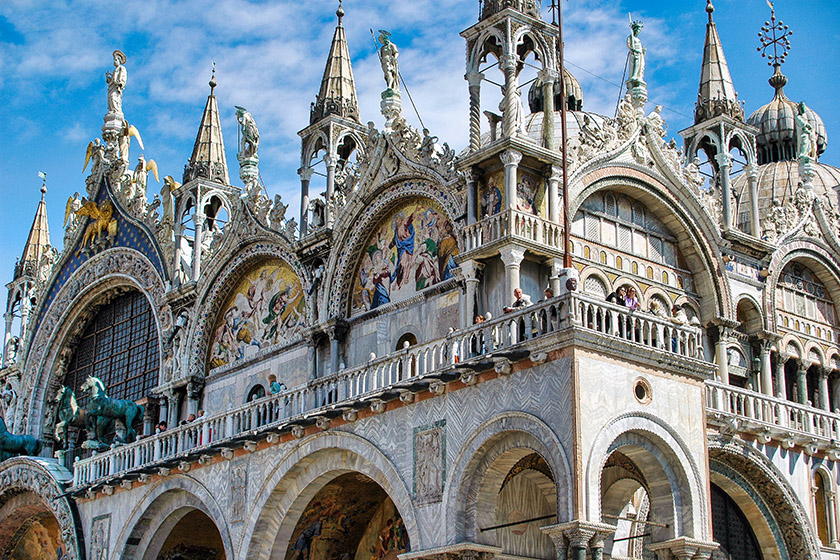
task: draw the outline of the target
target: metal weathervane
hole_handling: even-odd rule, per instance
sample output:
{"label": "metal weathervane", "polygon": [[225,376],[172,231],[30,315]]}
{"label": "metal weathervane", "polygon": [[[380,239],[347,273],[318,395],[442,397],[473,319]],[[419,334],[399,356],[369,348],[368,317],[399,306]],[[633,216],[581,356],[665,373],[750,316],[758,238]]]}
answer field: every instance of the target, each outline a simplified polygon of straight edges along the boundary
{"label": "metal weathervane", "polygon": [[[792,30],[780,20],[776,19],[774,7],[772,3],[768,1],[767,3],[771,10],[771,17],[770,21],[766,21],[758,34],[761,46],[756,49],[761,52],[761,56],[768,58],[768,65],[773,66],[779,66],[784,63],[791,47],[789,37],[794,34]],[[768,52],[772,46],[772,55]]]}

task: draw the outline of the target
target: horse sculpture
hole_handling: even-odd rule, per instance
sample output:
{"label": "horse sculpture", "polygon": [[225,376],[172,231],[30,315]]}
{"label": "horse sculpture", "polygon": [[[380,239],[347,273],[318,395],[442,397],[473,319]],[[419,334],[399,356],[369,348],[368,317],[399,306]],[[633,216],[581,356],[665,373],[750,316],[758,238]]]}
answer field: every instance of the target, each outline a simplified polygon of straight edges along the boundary
{"label": "horse sculpture", "polygon": [[134,422],[143,416],[143,407],[129,400],[115,399],[108,397],[103,382],[98,378],[89,376],[80,389],[90,392],[91,398],[87,413],[86,424],[89,441],[85,442],[86,446],[107,446],[103,439],[112,428],[114,421],[124,424],[125,430],[124,436],[115,435],[114,441],[118,443],[132,443],[136,438],[136,432],[133,427]]}
{"label": "horse sculpture", "polygon": [[22,455],[27,456],[38,456],[41,450],[42,444],[40,440],[28,435],[15,435],[10,433],[7,428],[4,419],[0,416],[0,461],[13,457]]}
{"label": "horse sculpture", "polygon": [[85,410],[78,406],[73,390],[68,387],[62,386],[59,390],[56,400],[56,404],[55,408],[57,421],[55,427],[55,438],[66,445],[68,438],[70,427],[82,428],[86,428],[86,418],[87,414]]}

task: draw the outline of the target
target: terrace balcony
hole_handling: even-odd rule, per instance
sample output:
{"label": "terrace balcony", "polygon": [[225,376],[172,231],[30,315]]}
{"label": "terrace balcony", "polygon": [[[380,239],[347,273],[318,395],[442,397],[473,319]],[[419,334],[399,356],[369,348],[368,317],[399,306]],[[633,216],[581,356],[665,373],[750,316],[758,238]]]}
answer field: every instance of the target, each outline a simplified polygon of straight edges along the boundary
{"label": "terrace balcony", "polygon": [[486,322],[453,332],[443,338],[408,348],[314,380],[304,385],[259,399],[138,440],[76,461],[73,465],[73,492],[163,473],[175,468],[189,470],[192,460],[204,464],[219,454],[229,458],[237,447],[255,450],[258,440],[278,441],[283,433],[301,437],[306,428],[313,425],[326,429],[332,419],[341,418],[351,422],[360,410],[384,411],[386,403],[398,399],[411,403],[414,394],[424,391],[442,392],[447,383],[458,381],[470,386],[480,372],[493,370],[500,375],[510,374],[512,363],[530,357],[535,364],[545,359],[545,349],[572,343],[595,345],[600,352],[635,357],[655,363],[687,364],[707,377],[713,366],[702,357],[703,332],[700,327],[674,324],[665,319],[646,313],[635,312],[578,292],[544,301]]}
{"label": "terrace balcony", "polygon": [[506,209],[464,227],[461,234],[464,248],[462,255],[467,255],[471,258],[481,258],[498,252],[498,248],[507,241],[516,241],[534,253],[549,257],[558,257],[563,255],[560,249],[563,245],[562,225],[532,214],[510,209]]}

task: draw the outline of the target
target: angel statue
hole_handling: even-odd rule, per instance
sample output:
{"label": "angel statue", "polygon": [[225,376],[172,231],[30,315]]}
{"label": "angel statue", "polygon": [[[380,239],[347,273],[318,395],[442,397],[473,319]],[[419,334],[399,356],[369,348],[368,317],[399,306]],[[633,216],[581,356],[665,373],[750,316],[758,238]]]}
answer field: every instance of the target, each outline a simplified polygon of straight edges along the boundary
{"label": "angel statue", "polygon": [[395,92],[399,92],[399,76],[398,61],[399,51],[396,45],[389,40],[391,35],[388,31],[380,30],[378,39],[382,46],[379,51],[379,55],[382,69],[384,73],[387,89]]}
{"label": "angel statue", "polygon": [[64,228],[72,228],[76,223],[78,219],[76,213],[80,209],[82,205],[79,192],[75,192],[73,196],[69,197],[65,209]]}
{"label": "angel statue", "polygon": [[83,167],[83,174],[87,167],[88,163],[92,161],[91,166],[91,174],[95,174],[104,154],[104,147],[99,138],[97,138],[90,142],[86,150],[84,166]]}
{"label": "angel statue", "polygon": [[123,124],[119,134],[119,143],[120,157],[127,165],[129,161],[129,152],[131,137],[135,137],[141,149],[145,149],[141,136],[137,128],[129,124],[128,121],[123,120]]}
{"label": "angel statue", "polygon": [[238,157],[240,161],[246,159],[257,158],[257,154],[259,143],[259,132],[254,119],[250,113],[244,107],[236,106],[236,115],[241,128],[241,134],[240,147]]}
{"label": "angel statue", "polygon": [[113,61],[115,68],[113,72],[106,72],[106,82],[108,85],[108,108],[109,114],[115,114],[121,117],[123,115],[122,106],[122,95],[127,82],[127,71],[124,65],[127,59],[124,53],[118,49],[113,52]]}
{"label": "angel statue", "polygon": [[627,46],[629,50],[630,62],[628,83],[644,84],[645,57],[646,51],[638,37],[643,27],[642,21],[632,21],[630,25],[631,29],[631,33],[627,39]]}
{"label": "angel statue", "polygon": [[148,174],[153,173],[155,180],[159,183],[158,167],[154,159],[146,161],[142,152],[138,159],[138,163],[135,168],[132,183],[137,185],[136,189],[131,193],[135,196],[142,196],[145,200],[146,194],[146,190],[148,179]]}
{"label": "angel statue", "polygon": [[172,176],[166,176],[160,192],[160,198],[162,202],[162,211],[163,213],[162,222],[170,225],[170,226],[174,224],[174,197],[172,193],[182,185],[175,181]]}

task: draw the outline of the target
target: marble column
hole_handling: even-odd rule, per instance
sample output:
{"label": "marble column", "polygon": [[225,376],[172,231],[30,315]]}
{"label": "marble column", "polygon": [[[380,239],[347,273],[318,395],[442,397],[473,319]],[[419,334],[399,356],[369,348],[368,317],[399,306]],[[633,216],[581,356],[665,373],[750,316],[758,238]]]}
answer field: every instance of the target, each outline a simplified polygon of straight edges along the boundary
{"label": "marble column", "polygon": [[163,395],[159,397],[159,407],[158,422],[167,422],[167,428],[168,426],[168,421],[169,405],[168,407],[169,399]]}
{"label": "marble column", "polygon": [[830,404],[828,380],[828,376],[831,370],[829,368],[820,366],[819,371],[819,386],[820,400],[819,404],[815,403],[814,404],[825,410],[830,412]]}
{"label": "marble column", "polygon": [[750,194],[751,212],[751,220],[750,224],[751,234],[753,237],[760,238],[761,234],[760,223],[758,184],[758,167],[754,164],[749,164],[746,169]]}
{"label": "marble column", "polygon": [[761,391],[764,395],[773,396],[772,371],[770,353],[771,341],[762,340],[760,343],[760,379]]}
{"label": "marble column", "polygon": [[797,401],[801,404],[807,404],[808,399],[807,380],[807,363],[802,359],[800,359],[798,364],[797,377]]}
{"label": "marble column", "polygon": [[523,157],[521,153],[515,150],[509,149],[500,154],[500,158],[504,166],[504,172],[505,208],[515,210],[517,205],[517,171],[518,165]]}
{"label": "marble column", "polygon": [[776,353],[776,396],[782,399],[787,399],[787,392],[785,370],[785,363],[787,362],[788,356],[780,352]]}
{"label": "marble column", "polygon": [[558,71],[553,69],[545,68],[538,73],[538,77],[542,81],[543,95],[543,115],[542,144],[547,150],[555,150],[554,113],[555,109],[554,102],[554,83],[559,75]]}
{"label": "marble column", "polygon": [[301,237],[305,236],[308,230],[309,214],[309,206],[310,198],[309,189],[311,178],[313,173],[313,169],[309,167],[301,167],[298,171],[301,181],[301,196],[300,219],[300,235]]}
{"label": "marble column", "polygon": [[726,232],[731,229],[732,221],[731,194],[730,173],[732,157],[727,153],[722,153],[714,156],[718,164],[720,180],[722,203],[722,212],[723,228]]}
{"label": "marble column", "polygon": [[480,120],[481,116],[480,97],[481,82],[484,78],[483,74],[476,71],[466,73],[465,77],[469,85],[469,105],[470,109],[469,134],[469,147],[471,152],[477,151],[480,147]]}
{"label": "marble column", "polygon": [[728,357],[727,352],[728,330],[727,328],[721,326],[719,329],[719,339],[716,344],[716,359],[719,370],[719,381],[725,384],[729,384]]}
{"label": "marble column", "polygon": [[565,292],[562,282],[566,276],[562,258],[553,258],[549,264],[550,269],[549,282],[551,288],[554,295],[558,296]]}
{"label": "marble column", "polygon": [[467,260],[460,265],[465,281],[465,305],[461,323],[462,328],[469,327],[473,322],[476,312],[476,298],[480,282],[478,278],[478,274],[484,267],[484,265],[474,260]]}
{"label": "marble column", "polygon": [[9,341],[13,335],[12,330],[14,315],[12,312],[8,312],[4,315],[5,323],[4,343],[2,351],[2,363],[0,367],[5,367],[9,365],[9,357],[7,352]]}
{"label": "marble column", "polygon": [[827,511],[827,525],[829,541],[831,547],[836,548],[840,547],[840,540],[838,542],[836,496],[836,492],[834,486],[834,482],[830,477],[826,477],[829,479],[825,492]]}
{"label": "marble column", "polygon": [[510,245],[500,249],[500,257],[505,267],[505,293],[503,299],[504,305],[510,305],[513,300],[513,290],[520,287],[520,267],[521,263],[524,258],[525,250],[518,246]]}
{"label": "marble column", "polygon": [[184,227],[183,224],[176,224],[174,228],[174,243],[173,274],[172,284],[175,288],[181,284],[181,258]]}
{"label": "marble column", "polygon": [[195,227],[193,254],[193,259],[192,280],[197,282],[199,278],[201,267],[202,239],[203,228],[205,221],[205,216],[199,212],[195,212],[192,217]]}
{"label": "marble column", "polygon": [[500,65],[505,77],[505,86],[504,91],[502,128],[504,137],[511,137],[517,135],[518,131],[514,116],[517,111],[516,104],[521,103],[521,99],[517,92],[518,87],[517,78],[517,63],[518,57],[513,54],[505,54],[501,56]]}
{"label": "marble column", "polygon": [[336,327],[332,327],[329,329],[330,351],[330,373],[336,373],[338,369],[340,357],[340,336],[339,331]]}
{"label": "marble column", "polygon": [[560,223],[561,219],[560,212],[560,196],[559,192],[560,182],[562,178],[562,168],[558,166],[551,166],[551,173],[548,179],[548,215],[549,221],[556,223]]}
{"label": "marble column", "polygon": [[479,219],[478,212],[478,202],[477,183],[478,171],[471,167],[464,170],[465,177],[467,185],[467,225],[472,225]]}
{"label": "marble column", "polygon": [[335,217],[332,214],[332,208],[335,184],[335,171],[338,158],[336,154],[329,154],[324,157],[327,173],[326,187],[325,222],[325,226],[332,226]]}

